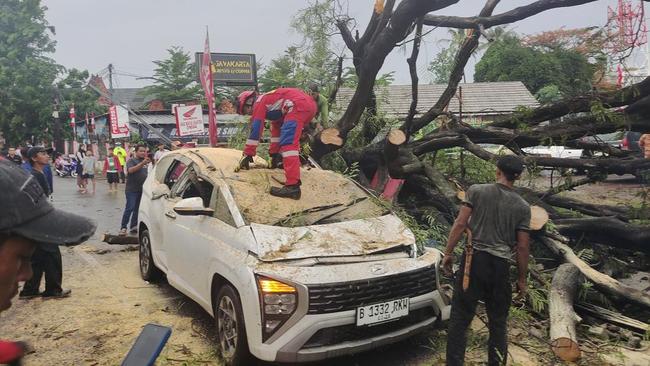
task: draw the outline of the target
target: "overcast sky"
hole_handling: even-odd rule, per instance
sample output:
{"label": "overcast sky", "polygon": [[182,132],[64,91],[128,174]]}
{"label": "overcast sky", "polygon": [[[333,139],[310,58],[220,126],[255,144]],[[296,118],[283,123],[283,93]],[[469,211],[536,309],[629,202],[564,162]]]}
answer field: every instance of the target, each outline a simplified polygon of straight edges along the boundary
{"label": "overcast sky", "polygon": [[[50,24],[56,27],[56,46],[55,60],[64,66],[85,69],[96,74],[110,63],[118,70],[115,87],[145,86],[148,82],[118,73],[151,76],[153,68],[152,60],[166,58],[166,49],[173,45],[181,46],[192,54],[203,49],[205,26],[209,26],[211,52],[255,53],[259,61],[266,63],[281,54],[290,45],[299,41],[299,37],[291,31],[289,24],[292,17],[298,10],[307,6],[307,0],[249,0],[245,1],[207,0],[42,0],[48,8],[46,16]],[[603,26],[606,22],[607,6],[616,4],[616,0],[601,0],[585,5],[549,11],[511,25],[516,32],[528,34],[563,27]],[[410,83],[405,53],[395,50],[386,60],[382,72],[396,71],[396,83]],[[420,55],[421,74],[442,44],[440,40],[446,38],[445,30],[438,30],[428,35]],[[374,0],[349,0],[349,15],[357,19],[362,31],[371,13]],[[456,5],[438,12],[445,15],[476,15],[485,1],[462,0]],[[499,13],[529,3],[534,0],[502,0],[494,12]],[[473,73],[473,66],[468,66],[467,74],[470,78]]]}

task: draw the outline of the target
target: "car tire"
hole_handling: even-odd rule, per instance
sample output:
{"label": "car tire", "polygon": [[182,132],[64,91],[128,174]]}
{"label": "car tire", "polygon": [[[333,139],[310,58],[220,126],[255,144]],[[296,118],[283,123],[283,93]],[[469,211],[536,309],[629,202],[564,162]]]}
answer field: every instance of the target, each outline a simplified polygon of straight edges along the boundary
{"label": "car tire", "polygon": [[153,259],[150,236],[147,227],[140,231],[139,240],[139,264],[141,276],[145,281],[154,282],[158,281],[162,276],[162,272],[156,266]]}
{"label": "car tire", "polygon": [[250,365],[253,358],[250,353],[248,346],[241,301],[237,293],[231,285],[225,284],[219,290],[213,302],[214,309],[213,310],[215,323],[217,328],[218,347],[225,366],[241,366]]}

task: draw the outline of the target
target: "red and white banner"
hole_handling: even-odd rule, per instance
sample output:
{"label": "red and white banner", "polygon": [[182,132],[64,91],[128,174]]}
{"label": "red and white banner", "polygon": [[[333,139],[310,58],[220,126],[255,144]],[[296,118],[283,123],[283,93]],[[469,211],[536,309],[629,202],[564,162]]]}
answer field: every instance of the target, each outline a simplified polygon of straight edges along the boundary
{"label": "red and white banner", "polygon": [[114,105],[109,108],[110,126],[111,138],[124,138],[130,136],[129,127],[128,128],[129,118],[128,111],[125,107],[119,106]]}
{"label": "red and white banner", "polygon": [[69,112],[70,118],[70,127],[74,130],[76,123],[76,119],[74,106],[72,106]]}
{"label": "red and white banner", "polygon": [[214,89],[212,72],[211,61],[211,56],[209,48],[209,34],[206,28],[206,37],[203,58],[201,63],[200,76],[201,82],[204,90],[209,112],[208,110],[209,119],[208,117],[209,135],[210,144],[213,148],[217,146],[217,128],[216,115],[214,105]]}
{"label": "red and white banner", "polygon": [[95,132],[96,125],[95,124],[95,113],[93,112],[91,113],[90,128],[93,133]]}
{"label": "red and white banner", "polygon": [[205,130],[204,126],[202,109],[200,105],[194,105],[192,106],[179,106],[175,107],[175,113],[178,136],[183,136],[203,134]]}

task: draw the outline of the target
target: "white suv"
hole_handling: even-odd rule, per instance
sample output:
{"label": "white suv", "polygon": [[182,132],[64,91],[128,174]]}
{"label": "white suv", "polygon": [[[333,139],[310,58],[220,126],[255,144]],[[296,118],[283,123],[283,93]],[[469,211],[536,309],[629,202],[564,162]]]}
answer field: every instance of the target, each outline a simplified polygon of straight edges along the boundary
{"label": "white suv", "polygon": [[[439,291],[438,268],[442,255],[439,251],[430,249],[418,253],[413,235],[400,219],[352,181],[336,173],[316,168],[302,169],[302,199],[296,200],[273,197],[267,193],[271,185],[279,186],[284,178],[283,171],[259,168],[234,173],[242,151],[226,149],[199,148],[174,151],[164,156],[151,172],[145,183],[139,213],[140,267],[142,278],[151,281],[164,274],[170,284],[194,300],[215,318],[221,352],[228,365],[245,365],[251,354],[265,361],[292,362],[313,361],[367,350],[411,336],[449,315],[449,299]],[[265,166],[265,161],[256,157],[255,166]]]}

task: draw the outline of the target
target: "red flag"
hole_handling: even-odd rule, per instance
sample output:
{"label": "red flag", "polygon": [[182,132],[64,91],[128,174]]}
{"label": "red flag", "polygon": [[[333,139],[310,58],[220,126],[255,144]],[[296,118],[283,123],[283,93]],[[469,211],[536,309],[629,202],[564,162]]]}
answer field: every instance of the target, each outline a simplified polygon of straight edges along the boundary
{"label": "red flag", "polygon": [[617,67],[617,87],[622,87],[624,79],[623,69],[622,68],[620,63]]}
{"label": "red flag", "polygon": [[209,35],[206,28],[206,37],[204,51],[201,65],[200,76],[201,81],[205,94],[206,100],[208,105],[209,123],[209,134],[210,144],[213,148],[217,146],[217,134],[216,117],[214,105],[214,89],[211,64],[211,57],[209,47]]}

